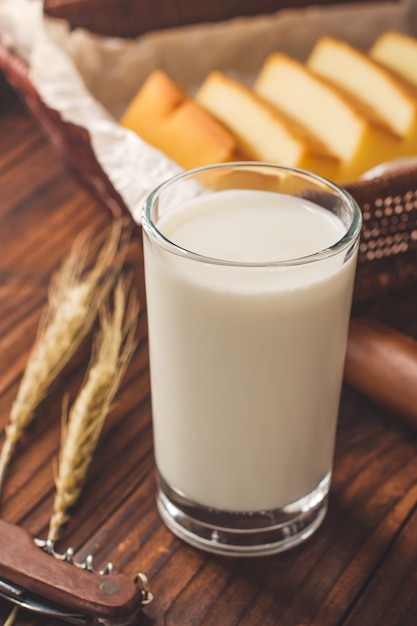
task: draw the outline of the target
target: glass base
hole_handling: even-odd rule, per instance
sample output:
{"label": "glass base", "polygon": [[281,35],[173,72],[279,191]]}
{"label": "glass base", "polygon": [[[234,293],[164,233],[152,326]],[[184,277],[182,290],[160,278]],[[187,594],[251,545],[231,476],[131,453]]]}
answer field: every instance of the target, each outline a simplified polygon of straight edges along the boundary
{"label": "glass base", "polygon": [[283,508],[265,511],[247,512],[231,512],[208,508],[192,502],[179,492],[168,485],[161,475],[158,475],[158,488],[157,503],[160,514],[165,524],[176,536],[195,547],[213,553],[232,556],[259,556],[275,554],[296,546],[312,535],[324,519],[327,509],[327,499],[330,482],[330,473],[313,492]]}

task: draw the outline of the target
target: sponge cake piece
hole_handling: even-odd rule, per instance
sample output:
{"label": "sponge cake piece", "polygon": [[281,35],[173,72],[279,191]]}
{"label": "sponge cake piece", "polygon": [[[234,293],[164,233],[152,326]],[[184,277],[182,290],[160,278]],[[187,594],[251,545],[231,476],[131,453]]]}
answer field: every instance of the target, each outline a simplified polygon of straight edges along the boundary
{"label": "sponge cake piece", "polygon": [[392,158],[398,149],[399,141],[392,135],[373,123],[355,107],[338,89],[317,76],[303,64],[281,53],[274,53],[267,58],[255,82],[254,89],[262,97],[292,117],[326,146],[327,150],[342,162],[337,175],[337,181],[342,183],[353,180],[378,163]]}
{"label": "sponge cake piece", "polygon": [[256,95],[253,91],[241,83],[218,71],[214,71],[209,74],[196,94],[196,100],[225,125],[238,137],[247,152],[253,160],[273,162],[310,170],[323,176],[333,178],[337,170],[338,162],[324,148],[311,140],[273,108]]}
{"label": "sponge cake piece", "polygon": [[409,89],[389,71],[364,53],[345,42],[328,37],[323,37],[318,41],[309,58],[307,63],[310,68],[345,91],[357,100],[366,109],[376,122],[382,124],[401,139],[400,154],[405,155],[415,153],[417,146],[417,99],[414,93]]}
{"label": "sponge cake piece", "polygon": [[380,35],[376,40],[370,50],[370,56],[375,60],[397,73],[416,87],[417,87],[417,39],[396,31],[387,31]]}
{"label": "sponge cake piece", "polygon": [[145,141],[163,152],[170,158],[186,169],[221,162],[233,161],[244,157],[233,134],[188,96],[186,92],[161,71],[157,70],[150,75],[129,105],[120,121],[121,125],[134,131]]}

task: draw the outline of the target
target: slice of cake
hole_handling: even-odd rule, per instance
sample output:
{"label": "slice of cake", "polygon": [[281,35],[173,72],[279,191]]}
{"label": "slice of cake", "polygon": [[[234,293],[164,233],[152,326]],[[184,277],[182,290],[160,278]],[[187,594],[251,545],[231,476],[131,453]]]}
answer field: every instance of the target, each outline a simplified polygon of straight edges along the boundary
{"label": "slice of cake", "polygon": [[369,56],[345,42],[328,37],[324,37],[318,41],[308,60],[308,66],[317,73],[343,89],[360,103],[365,108],[375,121],[387,127],[401,139],[401,154],[406,155],[415,153],[417,148],[417,99],[414,93],[405,86],[404,82],[396,78],[392,73],[375,61]]}
{"label": "slice of cake", "polygon": [[417,87],[417,39],[399,32],[393,31],[387,31],[379,36],[373,45],[370,51],[370,56],[374,59],[401,76]]}
{"label": "slice of cake", "polygon": [[238,160],[244,156],[234,135],[204,109],[189,97],[185,91],[161,71],[157,70],[150,75],[129,105],[120,121],[121,125],[134,131],[145,141],[163,152],[170,158],[186,169],[214,163]]}
{"label": "slice of cake", "polygon": [[391,159],[396,155],[400,143],[395,136],[375,124],[359,110],[334,86],[319,77],[303,64],[281,53],[274,53],[267,58],[255,82],[254,88],[257,94],[283,111],[294,119],[325,145],[327,150],[342,162],[336,180],[343,183],[355,179],[368,169],[383,161]]}
{"label": "slice of cake", "polygon": [[255,94],[253,90],[236,80],[218,71],[214,71],[209,74],[196,94],[196,100],[236,135],[252,159],[260,161],[267,161],[307,169],[327,177],[334,178],[338,168],[338,161],[325,148],[307,136],[291,122]]}

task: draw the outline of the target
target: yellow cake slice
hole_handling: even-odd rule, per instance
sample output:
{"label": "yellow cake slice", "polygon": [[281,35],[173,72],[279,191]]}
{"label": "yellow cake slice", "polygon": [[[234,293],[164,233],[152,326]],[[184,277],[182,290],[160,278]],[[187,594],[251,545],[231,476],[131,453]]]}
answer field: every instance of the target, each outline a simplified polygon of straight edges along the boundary
{"label": "yellow cake slice", "polygon": [[377,61],[393,71],[397,73],[412,84],[417,87],[417,39],[396,31],[386,31],[377,38],[370,50],[370,56]]}
{"label": "yellow cake slice", "polygon": [[310,170],[323,176],[333,178],[338,168],[338,162],[324,147],[307,136],[291,122],[260,98],[249,88],[240,82],[218,71],[213,71],[207,77],[196,94],[196,100],[236,135],[252,159],[260,161],[267,161]]}
{"label": "yellow cake slice", "polygon": [[267,58],[254,84],[256,93],[292,117],[327,147],[328,152],[340,159],[341,164],[336,177],[338,182],[344,183],[353,180],[380,162],[393,158],[398,151],[399,141],[394,135],[375,124],[359,110],[335,87],[316,75],[302,63],[282,53],[274,53]]}
{"label": "yellow cake slice", "polygon": [[339,87],[355,98],[373,117],[375,121],[385,126],[398,136],[401,140],[400,154],[405,155],[417,153],[417,99],[415,93],[391,72],[378,63],[369,56],[344,41],[328,37],[322,37],[314,48],[307,62],[309,68]]}
{"label": "yellow cake slice", "polygon": [[134,131],[145,141],[161,151],[184,168],[189,169],[209,164],[237,160],[245,158],[235,136],[196,102],[191,99],[183,89],[169,78],[163,71],[155,70],[148,78],[131,102],[120,121],[121,125]]}

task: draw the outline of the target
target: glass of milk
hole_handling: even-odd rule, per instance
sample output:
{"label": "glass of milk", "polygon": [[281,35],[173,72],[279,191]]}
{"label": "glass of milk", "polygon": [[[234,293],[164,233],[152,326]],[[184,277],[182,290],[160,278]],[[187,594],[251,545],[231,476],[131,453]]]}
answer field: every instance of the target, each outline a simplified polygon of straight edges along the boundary
{"label": "glass of milk", "polygon": [[198,548],[217,553],[239,556],[272,554],[299,544],[315,531],[325,516],[332,469],[333,454],[361,219],[361,213],[351,196],[341,188],[312,174],[271,164],[234,162],[185,172],[159,186],[147,199],[143,212],[144,251],[149,337],[153,425],[158,484],[157,504],[163,521],[177,536]]}

